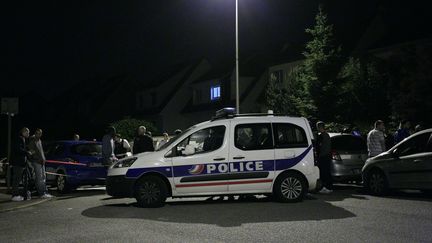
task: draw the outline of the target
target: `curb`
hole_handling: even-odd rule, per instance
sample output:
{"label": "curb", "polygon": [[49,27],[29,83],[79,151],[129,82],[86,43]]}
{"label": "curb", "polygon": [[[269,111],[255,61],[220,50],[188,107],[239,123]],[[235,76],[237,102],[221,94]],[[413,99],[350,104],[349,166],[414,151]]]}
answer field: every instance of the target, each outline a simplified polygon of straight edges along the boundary
{"label": "curb", "polygon": [[0,209],[0,213],[2,213],[16,210],[25,208],[37,205],[47,201],[49,201],[52,199],[41,199],[37,201],[36,201],[23,205],[21,205],[14,207],[4,209]]}

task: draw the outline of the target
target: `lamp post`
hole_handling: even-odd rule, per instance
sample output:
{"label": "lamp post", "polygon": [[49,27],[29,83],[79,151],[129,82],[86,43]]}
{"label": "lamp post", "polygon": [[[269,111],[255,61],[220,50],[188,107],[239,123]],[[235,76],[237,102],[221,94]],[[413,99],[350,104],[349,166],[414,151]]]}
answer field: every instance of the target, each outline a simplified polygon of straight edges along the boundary
{"label": "lamp post", "polygon": [[236,10],[235,16],[236,14],[235,21],[236,40],[235,46],[236,50],[235,58],[236,64],[235,72],[236,88],[236,113],[239,114],[240,114],[240,109],[239,90],[239,63],[238,44],[238,0],[234,0],[236,1]]}

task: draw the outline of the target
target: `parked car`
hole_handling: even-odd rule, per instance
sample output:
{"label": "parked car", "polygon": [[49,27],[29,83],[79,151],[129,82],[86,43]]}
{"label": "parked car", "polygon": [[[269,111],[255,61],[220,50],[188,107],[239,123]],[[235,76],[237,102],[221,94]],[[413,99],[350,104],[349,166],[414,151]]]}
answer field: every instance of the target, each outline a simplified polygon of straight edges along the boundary
{"label": "parked car", "polygon": [[345,182],[352,181],[361,182],[362,178],[361,171],[368,157],[367,150],[367,146],[365,140],[361,137],[350,134],[344,133],[329,133],[331,140],[331,151],[332,155],[331,172],[333,180],[337,182]]}
{"label": "parked car", "polygon": [[182,197],[199,196],[257,194],[273,195],[275,199],[284,202],[297,202],[302,200],[308,191],[314,191],[319,183],[319,170],[314,161],[312,141],[312,132],[307,118],[297,117],[277,116],[272,114],[236,115],[231,108],[218,111],[213,119],[193,126],[174,138],[154,152],[138,154],[132,157],[120,160],[109,169],[106,188],[109,195],[116,197],[135,197],[140,207],[153,207],[162,206],[168,197],[178,198]]}
{"label": "parked car", "polygon": [[362,171],[365,186],[371,194],[380,195],[385,194],[390,189],[417,189],[429,193],[432,191],[432,129],[427,129],[414,134],[399,143],[387,151],[375,157],[368,159]]}
{"label": "parked car", "polygon": [[102,145],[100,142],[84,141],[58,141],[56,142],[52,142],[45,145],[47,179],[47,183],[57,187],[57,190],[62,193],[68,192],[75,189],[80,186],[85,185],[104,185],[107,173],[107,167],[102,165],[102,159],[101,155]]}

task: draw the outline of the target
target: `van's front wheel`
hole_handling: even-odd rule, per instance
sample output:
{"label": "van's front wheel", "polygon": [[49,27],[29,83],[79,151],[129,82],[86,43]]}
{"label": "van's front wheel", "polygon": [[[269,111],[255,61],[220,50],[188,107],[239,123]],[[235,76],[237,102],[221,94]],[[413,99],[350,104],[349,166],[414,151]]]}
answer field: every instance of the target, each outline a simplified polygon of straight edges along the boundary
{"label": "van's front wheel", "polygon": [[282,175],[277,179],[275,183],[273,192],[275,196],[278,201],[285,202],[297,202],[302,201],[307,190],[306,185],[304,178],[300,175],[296,173],[292,172],[287,172]]}
{"label": "van's front wheel", "polygon": [[135,187],[135,197],[139,207],[160,207],[164,205],[168,194],[168,190],[165,182],[161,179],[155,176],[146,176],[138,181]]}

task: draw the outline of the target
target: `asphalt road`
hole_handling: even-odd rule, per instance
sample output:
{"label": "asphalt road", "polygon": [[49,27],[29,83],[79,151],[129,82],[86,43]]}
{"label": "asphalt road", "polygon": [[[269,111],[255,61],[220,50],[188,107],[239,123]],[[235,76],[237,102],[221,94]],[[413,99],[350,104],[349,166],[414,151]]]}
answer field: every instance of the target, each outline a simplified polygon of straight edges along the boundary
{"label": "asphalt road", "polygon": [[432,242],[432,198],[416,192],[405,193],[396,193],[387,197],[377,197],[366,195],[358,188],[341,186],[331,195],[312,194],[304,202],[293,204],[283,204],[274,202],[264,197],[255,199],[227,201],[207,201],[203,198],[195,198],[172,200],[163,208],[149,209],[137,208],[134,199],[112,199],[104,193],[104,189],[93,189],[81,190],[36,206],[0,214],[0,242],[181,242],[393,242]]}

